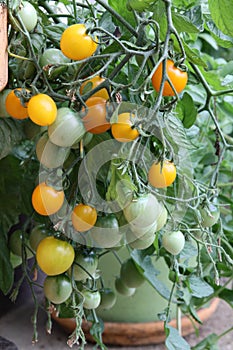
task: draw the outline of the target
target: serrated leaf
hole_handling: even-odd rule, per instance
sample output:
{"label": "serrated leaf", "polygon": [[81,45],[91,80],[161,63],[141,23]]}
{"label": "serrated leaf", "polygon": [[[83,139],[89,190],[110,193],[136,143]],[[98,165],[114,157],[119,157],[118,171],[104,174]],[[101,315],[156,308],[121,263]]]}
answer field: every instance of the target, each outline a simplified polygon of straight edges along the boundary
{"label": "serrated leaf", "polygon": [[168,350],[189,350],[191,349],[190,346],[183,337],[179,334],[178,330],[168,325],[166,325],[166,330],[168,334],[168,336],[166,339],[166,340],[165,344]]}
{"label": "serrated leaf", "polygon": [[8,118],[1,118],[0,121],[0,159],[1,159],[7,156],[12,150],[16,143],[17,143],[22,139],[24,135],[23,133],[22,124],[18,121],[14,119]]}
{"label": "serrated leaf", "polygon": [[190,276],[188,280],[191,291],[191,293],[194,297],[201,298],[207,297],[214,293],[214,289],[206,282],[200,277],[193,275],[191,276]]}
{"label": "serrated leaf", "polygon": [[233,37],[232,12],[233,14],[233,4],[232,0],[208,0],[209,8],[211,15],[212,18],[218,28],[225,34]]}
{"label": "serrated leaf", "polygon": [[152,262],[152,260],[150,256],[145,254],[143,251],[134,250],[131,252],[131,256],[135,263],[144,271],[142,272],[144,276],[154,289],[163,297],[168,300],[170,296],[170,292],[168,288],[156,277],[160,272],[155,268]]}

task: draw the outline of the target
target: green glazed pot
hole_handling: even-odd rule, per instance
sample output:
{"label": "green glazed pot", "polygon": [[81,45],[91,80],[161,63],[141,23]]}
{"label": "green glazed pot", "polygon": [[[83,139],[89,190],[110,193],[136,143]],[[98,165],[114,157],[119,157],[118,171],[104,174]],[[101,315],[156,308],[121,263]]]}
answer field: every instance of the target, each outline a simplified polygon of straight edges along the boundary
{"label": "green glazed pot", "polygon": [[[103,321],[110,322],[150,322],[159,320],[158,314],[164,311],[167,306],[168,301],[161,296],[149,283],[147,280],[140,287],[136,288],[136,292],[132,296],[128,297],[117,293],[117,300],[114,306],[108,310],[97,310],[97,314]],[[109,253],[101,257],[99,267],[105,286],[113,289],[114,291],[115,277],[119,275],[120,265],[114,254]],[[172,284],[168,278],[169,270],[163,258],[161,258],[154,263],[156,270],[161,271],[157,278],[170,289]],[[129,254],[125,248],[122,248],[117,252],[122,261],[128,258]],[[171,314],[171,318],[175,317],[176,305],[172,303]]]}

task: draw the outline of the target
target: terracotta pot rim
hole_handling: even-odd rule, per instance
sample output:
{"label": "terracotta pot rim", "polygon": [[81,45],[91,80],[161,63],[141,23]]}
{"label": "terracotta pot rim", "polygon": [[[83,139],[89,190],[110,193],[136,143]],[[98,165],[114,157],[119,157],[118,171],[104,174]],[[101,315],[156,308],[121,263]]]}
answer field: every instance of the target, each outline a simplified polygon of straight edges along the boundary
{"label": "terracotta pot rim", "polygon": [[[164,321],[153,321],[151,322],[104,322],[103,342],[108,345],[120,345],[124,346],[157,344],[164,342],[165,338],[164,329]],[[197,312],[198,316],[202,322],[205,322],[216,310],[220,300],[216,298],[210,302],[209,306],[201,308]],[[196,321],[184,315],[181,320],[182,328],[182,335],[185,336],[194,332],[196,326],[198,329],[201,325]],[[68,333],[72,333],[75,328],[75,319],[71,318],[70,319],[57,317],[54,312],[51,317]],[[84,320],[82,324],[82,327],[86,337],[87,341],[94,342],[94,341],[89,332],[90,331],[91,323]],[[176,327],[176,321],[174,318],[169,324],[173,327]]]}

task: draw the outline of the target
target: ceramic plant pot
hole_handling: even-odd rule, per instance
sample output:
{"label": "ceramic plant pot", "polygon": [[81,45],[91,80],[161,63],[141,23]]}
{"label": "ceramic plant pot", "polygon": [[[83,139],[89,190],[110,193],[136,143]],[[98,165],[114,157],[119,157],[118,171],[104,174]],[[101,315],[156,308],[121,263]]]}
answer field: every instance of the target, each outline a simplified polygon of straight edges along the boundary
{"label": "ceramic plant pot", "polygon": [[[117,294],[117,301],[113,308],[109,310],[97,310],[97,314],[104,322],[103,343],[111,345],[120,345],[127,346],[157,344],[165,341],[164,323],[159,321],[158,314],[164,310],[167,305],[167,301],[155,291],[155,290],[147,281],[138,288],[133,296],[128,297]],[[119,273],[119,263],[116,259],[113,254],[107,254],[100,259],[99,267],[102,272],[103,279],[106,287],[110,287],[114,289],[114,284],[115,278]],[[156,277],[168,287],[172,285],[168,278],[168,267],[163,259],[159,259],[155,264],[155,268],[161,273]],[[218,304],[218,300],[214,300],[209,306],[198,311],[199,318],[204,322],[213,314]],[[75,328],[75,320],[70,318],[60,318],[53,315],[54,320],[63,327],[67,333],[71,333]],[[182,317],[182,335],[185,336],[195,331],[193,321],[186,317]],[[89,332],[91,324],[83,320],[83,329],[88,341],[94,342]],[[177,305],[173,304],[171,310],[171,318],[173,318],[170,324],[176,328],[176,322],[175,317]],[[120,250],[120,257],[124,259],[127,255],[126,250]],[[200,325],[195,322],[197,328]]]}

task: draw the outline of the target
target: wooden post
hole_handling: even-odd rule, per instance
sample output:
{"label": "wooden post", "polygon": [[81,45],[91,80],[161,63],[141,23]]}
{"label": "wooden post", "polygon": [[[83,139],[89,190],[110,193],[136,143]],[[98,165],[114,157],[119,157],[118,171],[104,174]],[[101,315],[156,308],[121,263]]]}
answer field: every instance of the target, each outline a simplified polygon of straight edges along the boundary
{"label": "wooden post", "polygon": [[2,91],[6,85],[8,80],[8,57],[7,48],[8,44],[7,25],[7,8],[5,4],[4,3],[0,3],[0,91]]}

